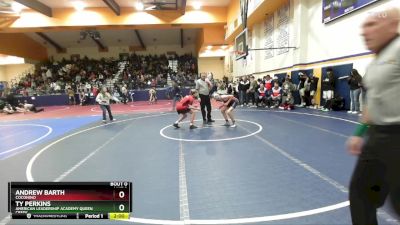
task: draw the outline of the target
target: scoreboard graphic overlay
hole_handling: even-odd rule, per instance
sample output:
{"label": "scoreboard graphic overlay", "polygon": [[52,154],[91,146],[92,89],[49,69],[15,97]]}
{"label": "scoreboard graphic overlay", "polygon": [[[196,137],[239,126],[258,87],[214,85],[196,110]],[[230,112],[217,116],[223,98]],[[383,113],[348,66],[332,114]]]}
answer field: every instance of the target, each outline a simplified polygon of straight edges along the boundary
{"label": "scoreboard graphic overlay", "polygon": [[113,219],[118,220],[129,219],[132,211],[132,182],[9,182],[8,187],[8,210],[11,214],[13,219]]}

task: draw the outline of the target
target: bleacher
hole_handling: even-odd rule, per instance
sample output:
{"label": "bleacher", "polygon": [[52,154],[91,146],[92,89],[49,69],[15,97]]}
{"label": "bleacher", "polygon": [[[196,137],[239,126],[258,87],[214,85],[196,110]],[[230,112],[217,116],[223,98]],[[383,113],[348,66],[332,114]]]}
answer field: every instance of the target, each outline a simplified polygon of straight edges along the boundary
{"label": "bleacher", "polygon": [[168,81],[175,81],[182,86],[192,86],[197,76],[197,59],[190,55],[184,55],[180,56],[176,55],[142,55],[132,54],[127,58],[116,59],[112,58],[96,60],[85,57],[82,59],[68,60],[64,59],[60,61],[41,63],[35,66],[35,70],[21,76],[11,84],[11,92],[17,96],[31,96],[64,95],[69,87],[77,93],[83,92],[95,94],[100,87],[106,86],[112,92],[117,91],[119,92],[122,85],[127,85],[129,90],[145,90],[152,87],[160,88],[164,88],[168,86]]}

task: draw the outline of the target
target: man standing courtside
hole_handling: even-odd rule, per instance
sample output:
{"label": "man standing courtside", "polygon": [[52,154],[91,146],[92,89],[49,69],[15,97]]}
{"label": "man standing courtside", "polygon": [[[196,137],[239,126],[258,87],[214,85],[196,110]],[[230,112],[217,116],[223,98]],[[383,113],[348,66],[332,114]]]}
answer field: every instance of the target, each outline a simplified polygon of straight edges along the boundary
{"label": "man standing courtside", "polygon": [[[206,123],[210,124],[215,121],[211,118],[211,110],[210,92],[212,88],[212,83],[207,79],[206,78],[206,73],[202,73],[199,77],[201,78],[196,81],[196,90],[198,91],[200,99],[200,103],[203,120],[203,124],[207,124]],[[205,108],[207,108],[207,112],[206,113]]]}
{"label": "man standing courtside", "polygon": [[[377,55],[368,67],[362,83],[366,89],[366,99],[363,109],[361,123],[357,128],[353,136],[348,139],[347,146],[350,153],[359,156],[357,164],[354,170],[350,185],[350,191],[349,195],[352,220],[353,224],[362,225],[377,224],[377,209],[383,205],[387,196],[390,195],[393,208],[399,213],[400,209],[400,106],[399,102],[400,94],[400,38],[398,30],[400,15],[399,9],[392,8],[381,12],[371,14],[364,23],[362,27],[362,32],[367,48]],[[364,140],[364,133],[369,137]]]}

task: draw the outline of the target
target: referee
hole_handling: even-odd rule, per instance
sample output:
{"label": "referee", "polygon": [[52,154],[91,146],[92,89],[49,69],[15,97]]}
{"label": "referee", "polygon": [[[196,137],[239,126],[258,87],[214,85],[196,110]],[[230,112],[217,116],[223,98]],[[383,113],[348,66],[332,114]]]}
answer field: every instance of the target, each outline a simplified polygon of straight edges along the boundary
{"label": "referee", "polygon": [[[206,75],[207,74],[203,73],[199,76],[201,77],[196,82],[196,90],[198,91],[200,98],[200,103],[203,120],[203,124],[210,124],[215,121],[211,118],[211,110],[210,92],[212,88],[212,84],[207,78],[206,80]],[[205,108],[207,108],[207,112],[206,114]]]}
{"label": "referee", "polygon": [[[366,104],[363,108],[362,124],[358,126],[353,136],[348,139],[347,146],[350,153],[358,156],[358,161],[354,170],[350,185],[350,191],[349,195],[352,220],[353,224],[362,225],[377,224],[377,209],[383,205],[387,196],[390,195],[392,205],[398,214],[400,210],[400,102],[400,38],[398,30],[400,15],[399,9],[392,8],[382,12],[371,14],[364,23],[362,27],[362,32],[367,48],[377,54],[367,69],[363,81],[364,86],[367,92],[366,99]],[[369,138],[363,139],[364,133]]]}

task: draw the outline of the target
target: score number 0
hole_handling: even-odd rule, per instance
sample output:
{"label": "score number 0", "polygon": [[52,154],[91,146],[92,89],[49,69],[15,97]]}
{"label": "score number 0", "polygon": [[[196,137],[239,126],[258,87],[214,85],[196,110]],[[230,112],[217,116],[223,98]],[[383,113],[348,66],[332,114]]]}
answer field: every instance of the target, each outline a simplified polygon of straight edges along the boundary
{"label": "score number 0", "polygon": [[[120,191],[118,195],[122,200],[125,196],[125,195],[124,191]],[[125,208],[123,204],[120,204],[119,206],[119,210],[122,211],[124,211],[124,207]]]}

